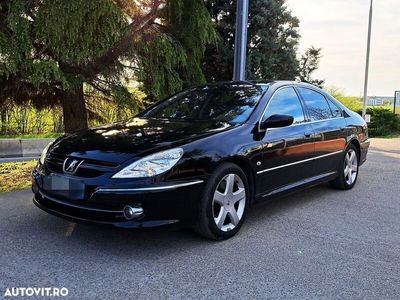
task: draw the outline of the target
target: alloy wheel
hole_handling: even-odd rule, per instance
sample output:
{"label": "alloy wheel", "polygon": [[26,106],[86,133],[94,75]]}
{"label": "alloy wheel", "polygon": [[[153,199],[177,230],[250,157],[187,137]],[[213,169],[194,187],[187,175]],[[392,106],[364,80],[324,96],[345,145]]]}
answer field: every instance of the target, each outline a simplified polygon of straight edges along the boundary
{"label": "alloy wheel", "polygon": [[218,228],[223,231],[229,231],[235,228],[239,223],[243,216],[246,203],[246,192],[244,184],[241,178],[237,175],[232,173],[223,177],[223,178],[218,184],[213,196],[213,200],[212,204],[214,221]]}
{"label": "alloy wheel", "polygon": [[352,185],[355,181],[357,176],[358,168],[358,158],[356,153],[353,149],[349,149],[349,150],[346,154],[345,158],[344,175],[345,180],[348,185]]}

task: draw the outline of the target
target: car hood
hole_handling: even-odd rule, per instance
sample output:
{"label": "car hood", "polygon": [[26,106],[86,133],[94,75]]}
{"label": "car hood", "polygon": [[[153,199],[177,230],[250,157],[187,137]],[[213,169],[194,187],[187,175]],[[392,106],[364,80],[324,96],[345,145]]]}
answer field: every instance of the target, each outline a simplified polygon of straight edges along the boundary
{"label": "car hood", "polygon": [[145,155],[173,147],[179,146],[185,143],[226,130],[235,126],[224,122],[208,121],[190,121],[150,119],[142,118],[135,118],[128,121],[91,129],[66,136],[55,142],[50,151],[52,153],[86,159],[97,160],[116,163],[120,163],[136,157]]}

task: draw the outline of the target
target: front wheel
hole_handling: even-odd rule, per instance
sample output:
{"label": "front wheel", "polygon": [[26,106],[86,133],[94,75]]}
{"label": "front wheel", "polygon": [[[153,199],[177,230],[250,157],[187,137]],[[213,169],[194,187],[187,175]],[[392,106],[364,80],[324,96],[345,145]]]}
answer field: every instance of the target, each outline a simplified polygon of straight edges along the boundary
{"label": "front wheel", "polygon": [[341,164],[339,168],[339,176],[334,180],[329,183],[334,187],[338,189],[347,190],[353,188],[356,182],[358,177],[359,163],[359,156],[358,152],[356,148],[353,144],[350,144],[346,150],[345,155]]}
{"label": "front wheel", "polygon": [[194,230],[199,234],[205,237],[216,240],[220,240],[229,238],[233,236],[238,232],[244,221],[246,210],[248,205],[249,191],[247,179],[243,171],[237,165],[230,163],[225,163],[218,167],[207,182],[200,205],[197,223]]}

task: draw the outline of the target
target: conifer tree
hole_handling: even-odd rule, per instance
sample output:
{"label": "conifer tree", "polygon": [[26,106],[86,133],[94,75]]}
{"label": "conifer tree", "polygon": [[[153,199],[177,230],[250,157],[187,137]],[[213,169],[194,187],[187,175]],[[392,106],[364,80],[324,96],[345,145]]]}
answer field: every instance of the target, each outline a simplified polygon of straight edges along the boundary
{"label": "conifer tree", "polygon": [[200,64],[206,43],[212,40],[213,30],[208,13],[201,0],[68,0],[1,0],[0,8],[0,102],[11,99],[19,104],[29,100],[37,106],[44,106],[58,102],[63,106],[65,132],[71,132],[87,128],[87,110],[85,104],[85,86],[121,101],[129,100],[131,96],[124,84],[123,76],[135,74],[143,80],[145,90],[155,99],[175,91],[183,86],[204,81],[200,68]]}
{"label": "conifer tree", "polygon": [[[299,62],[296,56],[298,42],[300,37],[299,32],[299,21],[291,12],[287,7],[284,0],[250,0],[249,7],[248,44],[247,67],[247,79],[286,79],[291,80],[295,79],[298,75]],[[203,68],[205,74],[208,80],[231,80],[233,72],[233,65],[235,34],[236,0],[207,0],[206,5],[212,17],[213,22],[216,29],[221,38],[217,45],[208,45],[206,53]]]}

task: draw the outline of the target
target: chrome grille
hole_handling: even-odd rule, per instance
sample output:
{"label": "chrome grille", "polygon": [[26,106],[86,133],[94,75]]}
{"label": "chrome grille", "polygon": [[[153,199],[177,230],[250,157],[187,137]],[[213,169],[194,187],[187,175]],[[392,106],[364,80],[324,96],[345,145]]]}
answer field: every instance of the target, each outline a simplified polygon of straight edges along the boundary
{"label": "chrome grille", "polygon": [[[74,175],[78,177],[85,177],[87,178],[100,176],[104,174],[113,170],[118,167],[118,164],[114,163],[95,160],[89,159],[83,159],[83,163],[78,168]],[[64,162],[69,156],[62,155],[53,153],[49,153],[46,158],[45,164],[47,168],[50,172],[55,173],[63,174],[63,166]],[[81,160],[83,158],[76,158]]]}

